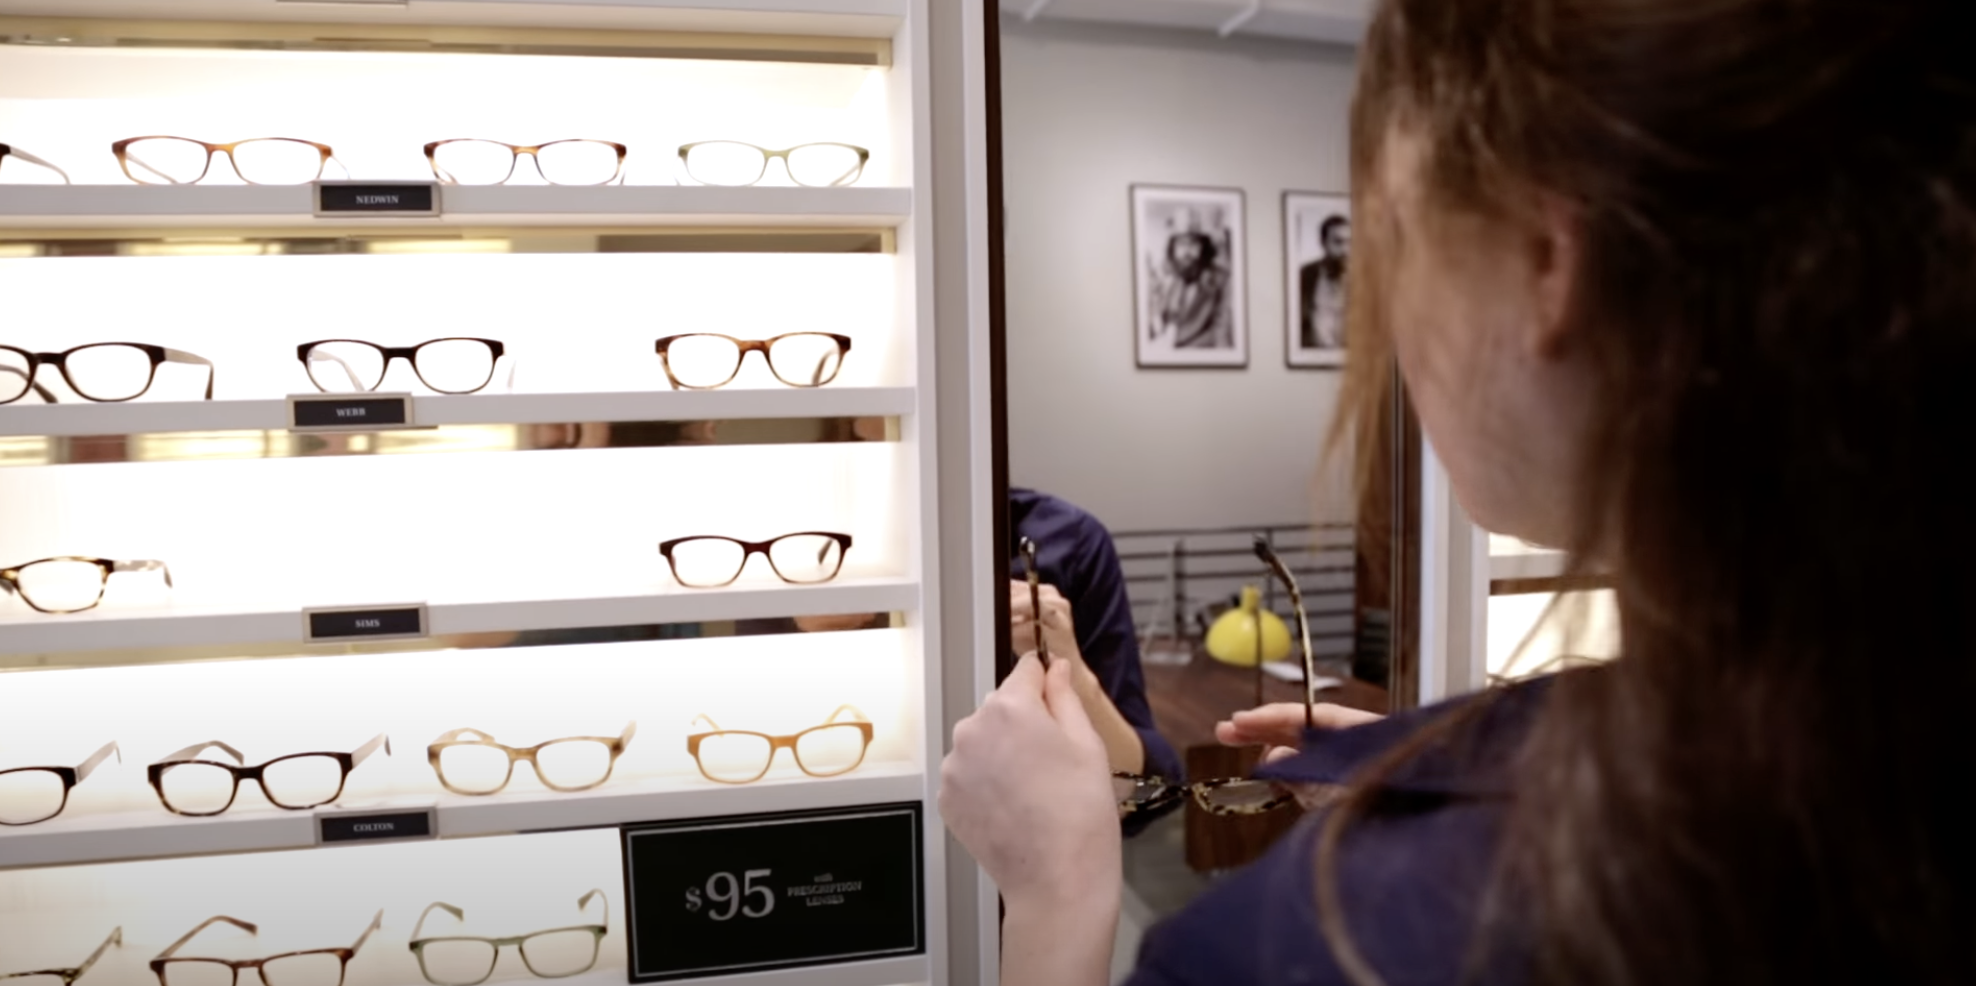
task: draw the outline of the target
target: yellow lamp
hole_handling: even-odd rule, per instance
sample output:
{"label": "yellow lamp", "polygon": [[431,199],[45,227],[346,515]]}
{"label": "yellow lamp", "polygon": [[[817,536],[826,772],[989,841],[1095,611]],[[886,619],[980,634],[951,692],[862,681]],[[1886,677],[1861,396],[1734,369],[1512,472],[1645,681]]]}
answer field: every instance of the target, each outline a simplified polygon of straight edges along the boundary
{"label": "yellow lamp", "polygon": [[1221,662],[1242,667],[1256,667],[1262,661],[1279,661],[1287,659],[1291,653],[1290,634],[1284,621],[1274,613],[1260,609],[1260,592],[1256,586],[1243,586],[1239,606],[1224,613],[1215,620],[1206,634],[1205,649],[1210,656]]}

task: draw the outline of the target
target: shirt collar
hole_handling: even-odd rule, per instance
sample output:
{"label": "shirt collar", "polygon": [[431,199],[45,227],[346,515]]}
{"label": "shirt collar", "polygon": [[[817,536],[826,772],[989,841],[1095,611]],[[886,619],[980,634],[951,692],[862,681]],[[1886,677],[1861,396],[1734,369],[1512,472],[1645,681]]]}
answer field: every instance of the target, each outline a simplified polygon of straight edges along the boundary
{"label": "shirt collar", "polygon": [[1466,729],[1452,733],[1388,773],[1379,786],[1386,791],[1437,796],[1500,797],[1510,792],[1509,766],[1552,684],[1552,677],[1547,676],[1482,694],[1466,696],[1343,730],[1310,730],[1299,753],[1256,770],[1255,777],[1294,783],[1345,784],[1378,759],[1418,732],[1479,701],[1488,703]]}

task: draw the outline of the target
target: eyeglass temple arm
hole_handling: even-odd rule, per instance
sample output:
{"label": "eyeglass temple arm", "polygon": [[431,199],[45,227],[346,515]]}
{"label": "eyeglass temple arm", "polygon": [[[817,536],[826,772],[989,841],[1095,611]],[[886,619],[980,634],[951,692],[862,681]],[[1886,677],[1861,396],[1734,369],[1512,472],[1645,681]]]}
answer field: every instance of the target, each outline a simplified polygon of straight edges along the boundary
{"label": "eyeglass temple arm", "polygon": [[215,365],[208,359],[183,351],[168,348],[163,351],[168,361],[205,366],[209,372],[209,377],[204,399],[212,400],[216,373]]}
{"label": "eyeglass temple arm", "polygon": [[65,170],[47,160],[10,145],[8,151],[13,156],[17,157],[26,162],[45,168],[54,172],[62,178],[64,184],[74,184]]}
{"label": "eyeglass temple arm", "polygon": [[[31,386],[34,392],[40,396],[45,402],[53,404],[58,402],[54,395],[38,382],[33,382]],[[13,366],[0,366],[0,373],[6,373],[26,379],[31,379],[29,373]]]}
{"label": "eyeglass temple arm", "polygon": [[186,933],[158,954],[157,959],[167,959],[191,939],[207,928],[217,923],[226,922],[255,935],[259,934],[257,925],[224,915],[217,915],[207,919]]}
{"label": "eyeglass temple arm", "polygon": [[88,957],[74,972],[74,978],[78,979],[90,969],[113,944],[120,947],[123,942],[123,927],[117,926],[110,934]]}
{"label": "eyeglass temple arm", "polygon": [[721,731],[721,727],[709,716],[705,714],[700,714],[689,724],[689,728],[701,722],[705,722],[713,731]]}
{"label": "eyeglass temple arm", "polygon": [[374,916],[372,921],[351,947],[352,954],[358,952],[371,936],[380,929],[384,911],[381,907]]}
{"label": "eyeglass temple arm", "polygon": [[635,735],[637,725],[635,720],[629,721],[621,733],[619,739],[620,745],[627,745]]}
{"label": "eyeglass temple arm", "polygon": [[165,562],[158,560],[128,560],[113,562],[113,572],[140,572],[157,571],[162,573],[165,584],[169,587],[173,587],[173,580],[168,566]]}
{"label": "eyeglass temple arm", "polygon": [[608,898],[600,887],[587,892],[578,902],[579,911],[585,908],[593,898],[602,898],[604,914],[602,924],[608,928],[610,911]]}
{"label": "eyeglass temple arm", "polygon": [[116,742],[112,741],[95,752],[83,763],[76,768],[78,782],[86,780],[101,763],[114,752],[121,763],[120,748]]}
{"label": "eyeglass temple arm", "polygon": [[368,758],[381,746],[385,751],[387,756],[392,754],[387,734],[379,734],[352,753],[352,767],[360,765]]}
{"label": "eyeglass temple arm", "polygon": [[448,903],[435,901],[424,910],[415,926],[411,939],[415,942],[420,940],[423,924],[435,909],[442,910],[449,914],[458,921],[464,921],[464,910]]}
{"label": "eyeglass temple arm", "polygon": [[217,748],[228,754],[238,763],[244,763],[244,758],[242,754],[231,746],[216,740],[193,745],[167,755],[159,760],[158,764],[188,760],[200,753],[210,748]]}
{"label": "eyeglass temple arm", "polygon": [[[163,180],[164,183],[173,184],[185,184],[151,166],[138,155],[132,152],[126,147],[124,154],[124,160],[127,164],[133,162],[140,168]],[[208,160],[210,164],[212,149],[207,147]]]}
{"label": "eyeglass temple arm", "polygon": [[348,363],[333,354],[324,352],[319,348],[309,350],[307,358],[309,362],[322,361],[334,362],[342,369],[354,390],[362,391],[366,389],[358,380],[353,370]]}
{"label": "eyeglass temple arm", "polygon": [[1299,586],[1294,576],[1263,535],[1256,535],[1253,544],[1255,552],[1270,568],[1275,577],[1284,585],[1290,597],[1299,632],[1302,649],[1303,697],[1307,730],[1315,728],[1314,709],[1311,687],[1315,676],[1308,617]]}
{"label": "eyeglass temple arm", "polygon": [[468,727],[464,727],[446,732],[436,739],[434,743],[441,743],[465,740],[470,742],[495,743],[494,738],[487,732]]}
{"label": "eyeglass temple arm", "polygon": [[1046,669],[1051,661],[1043,631],[1040,601],[1040,575],[1036,564],[1037,546],[1031,538],[1025,536],[1020,539],[1019,546],[1025,562],[1025,574],[1030,593],[1032,606],[1032,619],[1034,623],[1035,647],[1040,662]]}
{"label": "eyeglass temple arm", "polygon": [[825,720],[825,724],[835,723],[839,717],[848,712],[856,718],[852,721],[861,722],[869,722],[868,717],[853,705],[846,704],[839,707]]}

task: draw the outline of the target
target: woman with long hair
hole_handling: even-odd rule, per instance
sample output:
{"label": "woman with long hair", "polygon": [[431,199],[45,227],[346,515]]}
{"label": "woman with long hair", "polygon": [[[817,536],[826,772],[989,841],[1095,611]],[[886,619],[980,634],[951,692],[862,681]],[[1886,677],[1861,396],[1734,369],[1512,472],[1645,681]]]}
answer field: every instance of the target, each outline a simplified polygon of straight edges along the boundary
{"label": "woman with long hair", "polygon": [[[1367,420],[1393,364],[1467,511],[1485,528],[1568,549],[1576,571],[1605,573],[1615,586],[1623,649],[1617,660],[1360,726],[1304,736],[1269,708],[1224,724],[1224,740],[1301,746],[1265,771],[1286,781],[1343,782],[1351,791],[1148,938],[1134,983],[1501,984],[1656,986],[1976,982],[1976,841],[1961,785],[1976,777],[1976,743],[1960,728],[1976,678],[1976,516],[1961,481],[1976,363],[1976,5],[1964,0],[1382,0],[1363,44],[1352,128],[1356,249],[1350,273],[1349,379],[1340,434]],[[1118,829],[1102,751],[1061,671],[1025,659],[978,713],[956,727],[940,798],[946,821],[1005,895],[1004,984],[1094,986],[1104,982],[1119,898]]]}

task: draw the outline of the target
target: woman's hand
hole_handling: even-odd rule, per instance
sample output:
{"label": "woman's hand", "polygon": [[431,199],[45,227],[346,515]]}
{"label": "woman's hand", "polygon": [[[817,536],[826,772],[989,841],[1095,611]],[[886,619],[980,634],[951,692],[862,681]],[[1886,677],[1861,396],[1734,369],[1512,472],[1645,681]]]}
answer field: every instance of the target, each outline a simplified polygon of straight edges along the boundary
{"label": "woman's hand", "polygon": [[1036,599],[1040,606],[1040,618],[1033,605],[1026,580],[1010,580],[1010,606],[1012,639],[1017,650],[1035,647],[1037,628],[1040,622],[1043,638],[1052,659],[1062,656],[1082,663],[1071,604],[1054,585],[1040,584]]}
{"label": "woman's hand", "polygon": [[[1236,712],[1230,719],[1216,723],[1216,740],[1227,746],[1265,745],[1265,750],[1260,763],[1267,764],[1295,755],[1303,739],[1305,727],[1305,707],[1300,703],[1274,703],[1254,709]],[[1383,715],[1329,703],[1318,703],[1311,709],[1314,728],[1330,730],[1344,729],[1384,719]],[[1321,806],[1335,799],[1335,789],[1310,785],[1286,785],[1308,811]]]}
{"label": "woman's hand", "polygon": [[1110,901],[1106,935],[1115,918],[1121,878],[1120,832],[1106,749],[1074,689],[1072,661],[1053,661],[1047,673],[1032,653],[1024,656],[1001,686],[974,713],[954,726],[952,751],[943,762],[939,807],[948,826],[995,882],[1012,908],[1084,908]]}

